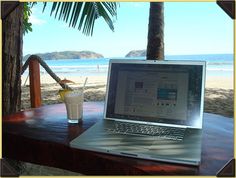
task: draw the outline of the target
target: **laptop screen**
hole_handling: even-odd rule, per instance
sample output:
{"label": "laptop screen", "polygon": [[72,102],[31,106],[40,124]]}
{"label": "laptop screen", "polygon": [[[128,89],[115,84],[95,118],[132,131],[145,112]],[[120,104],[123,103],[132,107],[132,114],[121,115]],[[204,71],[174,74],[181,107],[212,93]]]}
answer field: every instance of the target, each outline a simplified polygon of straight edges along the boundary
{"label": "laptop screen", "polygon": [[203,92],[202,94],[203,65],[197,65],[165,63],[136,63],[115,63],[117,62],[111,64],[110,69],[109,88],[107,98],[106,118],[111,118],[149,122],[169,124],[186,125],[186,126],[201,127],[201,103]]}

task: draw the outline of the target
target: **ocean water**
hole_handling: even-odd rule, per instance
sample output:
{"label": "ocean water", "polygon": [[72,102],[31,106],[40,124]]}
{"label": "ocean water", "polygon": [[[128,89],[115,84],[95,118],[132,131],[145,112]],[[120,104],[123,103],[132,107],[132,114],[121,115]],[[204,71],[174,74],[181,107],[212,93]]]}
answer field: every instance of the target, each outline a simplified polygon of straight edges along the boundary
{"label": "ocean water", "polygon": [[[45,61],[49,66],[59,77],[64,78],[68,78],[71,76],[107,76],[108,70],[108,64],[110,59],[106,58],[102,58],[100,59],[72,59],[50,60],[45,60]],[[166,56],[166,60],[197,60],[206,61],[207,63],[207,73],[206,71],[207,76],[223,76],[232,77],[233,75],[233,54],[214,54],[210,55],[176,55]],[[40,71],[42,74],[46,72],[42,67]],[[139,57],[141,58],[135,58],[141,60],[146,59],[143,57]],[[121,59],[130,59],[132,60],[133,58],[118,58]],[[24,75],[28,75],[28,70],[23,74]]]}

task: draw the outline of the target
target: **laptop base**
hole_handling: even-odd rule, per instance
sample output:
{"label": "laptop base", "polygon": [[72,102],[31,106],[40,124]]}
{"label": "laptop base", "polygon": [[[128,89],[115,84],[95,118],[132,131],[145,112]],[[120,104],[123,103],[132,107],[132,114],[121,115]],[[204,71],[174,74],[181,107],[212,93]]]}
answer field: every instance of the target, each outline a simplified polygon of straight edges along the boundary
{"label": "laptop base", "polygon": [[71,141],[70,146],[76,148],[93,151],[111,154],[137,158],[175,163],[178,163],[192,165],[199,165],[201,158],[201,129],[187,129],[183,140],[179,141],[160,138],[153,136],[141,136],[118,134],[113,134],[106,131],[106,128],[110,128],[114,121],[106,120],[102,120],[97,123],[81,135]]}

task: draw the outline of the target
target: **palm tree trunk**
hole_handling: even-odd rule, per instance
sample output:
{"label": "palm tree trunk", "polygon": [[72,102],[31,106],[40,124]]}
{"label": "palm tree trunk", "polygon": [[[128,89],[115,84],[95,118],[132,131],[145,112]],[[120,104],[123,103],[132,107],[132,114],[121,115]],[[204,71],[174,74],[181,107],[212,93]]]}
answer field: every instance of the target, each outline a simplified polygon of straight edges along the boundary
{"label": "palm tree trunk", "polygon": [[2,26],[2,35],[3,39],[2,50],[2,114],[5,115],[13,113],[19,111],[21,107],[21,76],[22,54],[22,47],[23,43],[22,38],[23,32],[22,28],[23,22],[23,2],[15,8],[16,9],[3,19]]}
{"label": "palm tree trunk", "polygon": [[164,58],[164,3],[162,2],[150,2],[149,20],[148,31],[148,35],[147,54],[147,60],[163,60]]}

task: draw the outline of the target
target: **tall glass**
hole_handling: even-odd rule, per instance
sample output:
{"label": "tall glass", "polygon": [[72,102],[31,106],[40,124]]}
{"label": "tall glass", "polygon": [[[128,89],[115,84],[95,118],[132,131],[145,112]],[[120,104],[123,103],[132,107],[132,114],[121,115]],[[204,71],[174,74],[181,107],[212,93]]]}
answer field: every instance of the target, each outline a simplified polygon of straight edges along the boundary
{"label": "tall glass", "polygon": [[68,122],[71,123],[79,123],[83,116],[83,101],[84,99],[83,90],[76,90],[78,91],[69,92],[65,94],[64,99],[66,107],[67,113]]}

